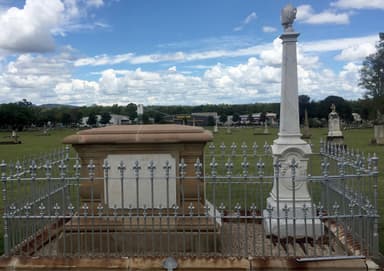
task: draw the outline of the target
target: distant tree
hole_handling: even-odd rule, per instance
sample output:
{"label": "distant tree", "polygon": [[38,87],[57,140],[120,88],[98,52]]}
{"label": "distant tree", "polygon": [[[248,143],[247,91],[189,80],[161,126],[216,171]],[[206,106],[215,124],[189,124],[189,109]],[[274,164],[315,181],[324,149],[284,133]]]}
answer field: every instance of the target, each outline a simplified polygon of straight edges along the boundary
{"label": "distant tree", "polygon": [[253,114],[249,114],[248,117],[248,122],[251,124],[253,124],[254,120],[253,116],[251,115]]}
{"label": "distant tree", "polygon": [[87,124],[91,126],[95,126],[97,123],[97,115],[94,113],[90,113],[90,115],[88,117]]}
{"label": "distant tree", "polygon": [[234,113],[232,117],[232,121],[236,123],[240,121],[240,117],[239,114],[235,113]]}
{"label": "distant tree", "polygon": [[108,124],[111,119],[111,116],[109,112],[103,112],[101,115],[100,123],[103,124]]}
{"label": "distant tree", "polygon": [[360,71],[360,77],[359,86],[363,87],[367,90],[365,94],[365,97],[373,100],[377,108],[375,109],[383,111],[384,109],[384,33],[380,33],[380,40],[376,46],[377,51],[373,54],[367,56],[363,62],[362,67]]}
{"label": "distant tree", "polygon": [[266,121],[266,112],[262,112],[260,115],[260,122],[263,123]]}
{"label": "distant tree", "polygon": [[207,122],[208,126],[214,126],[215,124],[215,120],[213,116],[209,116]]}
{"label": "distant tree", "polygon": [[137,105],[133,103],[129,103],[126,107],[126,113],[132,122],[133,121],[137,118]]}
{"label": "distant tree", "polygon": [[70,125],[72,122],[72,118],[70,114],[66,112],[64,112],[63,114],[62,112],[61,119],[61,123],[64,125]]}
{"label": "distant tree", "polygon": [[227,115],[223,114],[221,114],[219,118],[219,120],[221,123],[225,123],[227,120]]}
{"label": "distant tree", "polygon": [[335,96],[329,96],[324,99],[324,100],[320,101],[319,106],[319,110],[320,118],[328,118],[328,114],[329,114],[331,110],[330,108],[333,103],[336,107],[336,111],[343,120],[350,121],[353,119],[352,114],[352,109],[350,103],[342,98],[343,97]]}

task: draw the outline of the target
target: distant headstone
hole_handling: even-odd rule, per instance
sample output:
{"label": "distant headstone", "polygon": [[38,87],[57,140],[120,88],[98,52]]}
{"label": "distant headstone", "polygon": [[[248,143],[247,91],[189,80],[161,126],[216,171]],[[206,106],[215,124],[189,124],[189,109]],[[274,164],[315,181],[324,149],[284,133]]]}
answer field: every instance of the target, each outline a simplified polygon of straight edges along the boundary
{"label": "distant headstone", "polygon": [[303,139],[307,139],[311,138],[311,134],[309,130],[309,126],[308,113],[306,108],[305,110],[305,114],[304,125],[302,137]]}
{"label": "distant headstone", "polygon": [[333,103],[331,106],[331,110],[333,110],[329,113],[328,120],[328,132],[327,141],[330,141],[337,144],[343,144],[344,138],[342,132],[340,128],[340,119],[338,114],[336,111],[336,107]]}

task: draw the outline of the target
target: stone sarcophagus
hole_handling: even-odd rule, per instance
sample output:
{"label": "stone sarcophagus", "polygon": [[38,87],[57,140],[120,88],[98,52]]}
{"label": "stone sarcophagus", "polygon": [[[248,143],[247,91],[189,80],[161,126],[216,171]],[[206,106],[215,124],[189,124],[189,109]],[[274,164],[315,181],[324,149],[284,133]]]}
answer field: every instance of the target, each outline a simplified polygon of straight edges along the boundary
{"label": "stone sarcophagus", "polygon": [[[110,208],[133,208],[138,209],[162,206],[166,208],[176,205],[182,207],[188,206],[192,203],[196,208],[198,203],[203,205],[205,200],[203,179],[197,178],[194,165],[198,159],[203,164],[203,155],[205,143],[212,139],[212,134],[200,127],[196,127],[177,125],[128,125],[124,126],[109,126],[81,131],[64,139],[63,143],[72,145],[77,152],[81,162],[81,175],[85,178],[80,187],[80,197],[83,202],[93,202],[101,203]],[[94,166],[94,176],[89,176],[90,170],[88,166],[91,162]],[[107,160],[109,168],[104,167]]]}

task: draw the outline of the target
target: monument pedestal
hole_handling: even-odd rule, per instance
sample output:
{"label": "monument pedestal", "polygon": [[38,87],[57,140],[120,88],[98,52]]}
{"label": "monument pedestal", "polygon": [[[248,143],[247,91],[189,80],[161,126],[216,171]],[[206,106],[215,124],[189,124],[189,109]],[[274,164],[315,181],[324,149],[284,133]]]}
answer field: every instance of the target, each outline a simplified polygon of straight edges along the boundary
{"label": "monument pedestal", "polygon": [[301,238],[307,237],[312,239],[320,236],[324,232],[322,222],[316,216],[316,209],[312,202],[307,186],[307,167],[309,156],[312,152],[309,144],[296,136],[280,136],[272,146],[272,152],[274,160],[275,170],[275,177],[270,197],[267,198],[267,209],[263,210],[264,224],[264,228],[267,235],[272,235],[282,239],[290,237]]}

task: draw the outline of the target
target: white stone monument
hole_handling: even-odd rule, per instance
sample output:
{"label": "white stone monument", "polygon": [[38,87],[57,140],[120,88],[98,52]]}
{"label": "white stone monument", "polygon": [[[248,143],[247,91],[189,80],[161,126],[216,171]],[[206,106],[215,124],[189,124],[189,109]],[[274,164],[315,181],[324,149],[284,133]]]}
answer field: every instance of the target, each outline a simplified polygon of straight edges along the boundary
{"label": "white stone monument", "polygon": [[274,142],[272,146],[272,152],[275,165],[280,165],[275,167],[275,176],[273,186],[270,195],[267,199],[267,208],[263,211],[264,221],[264,229],[268,235],[274,235],[280,238],[285,238],[294,236],[299,238],[306,235],[310,237],[319,236],[322,232],[322,223],[318,218],[312,219],[305,218],[306,216],[312,218],[311,212],[303,211],[307,208],[313,206],[307,186],[307,167],[309,155],[312,153],[310,145],[301,138],[299,120],[298,97],[297,61],[296,44],[299,33],[294,32],[292,25],[296,15],[296,9],[292,5],[288,5],[282,9],[281,17],[284,33],[280,36],[283,45],[282,60],[282,71],[280,117],[280,125],[278,137]]}
{"label": "white stone monument", "polygon": [[331,110],[333,110],[329,113],[328,120],[328,136],[334,137],[337,136],[343,136],[343,135],[340,128],[340,119],[338,114],[336,111],[336,107],[333,103],[331,106]]}

